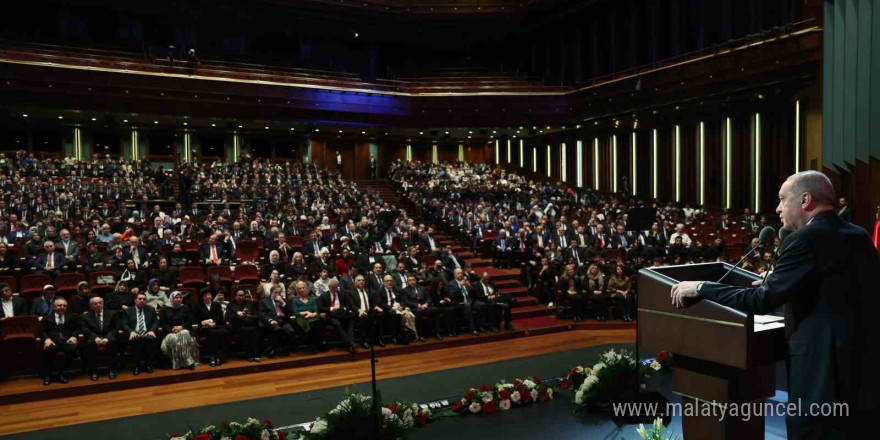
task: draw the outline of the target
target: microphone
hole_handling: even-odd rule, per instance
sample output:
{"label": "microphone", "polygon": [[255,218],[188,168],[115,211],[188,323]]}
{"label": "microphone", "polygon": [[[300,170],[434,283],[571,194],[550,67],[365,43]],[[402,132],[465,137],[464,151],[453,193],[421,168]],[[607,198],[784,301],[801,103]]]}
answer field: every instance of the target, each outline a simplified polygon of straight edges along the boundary
{"label": "microphone", "polygon": [[719,283],[725,279],[732,271],[753,254],[755,250],[763,244],[767,243],[772,239],[775,234],[775,230],[772,226],[767,226],[762,229],[759,235],[759,243],[753,247],[746,253],[744,254],[742,258],[725,273],[716,283]]}
{"label": "microphone", "polygon": [[[782,243],[788,235],[789,236],[793,231],[784,228],[780,230],[778,236],[780,240],[780,247]],[[772,271],[775,266],[775,261],[778,256],[779,249],[778,248],[774,250],[772,258],[770,262],[768,272]],[[765,274],[762,286],[766,281],[767,276]]]}

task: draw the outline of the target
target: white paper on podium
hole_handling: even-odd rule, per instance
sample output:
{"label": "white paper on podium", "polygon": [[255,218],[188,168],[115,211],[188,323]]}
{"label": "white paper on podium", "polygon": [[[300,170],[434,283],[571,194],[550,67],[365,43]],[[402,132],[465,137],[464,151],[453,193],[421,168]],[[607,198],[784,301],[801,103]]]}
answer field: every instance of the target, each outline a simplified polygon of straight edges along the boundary
{"label": "white paper on podium", "polygon": [[772,315],[754,315],[754,332],[764,331],[779,328],[785,327],[784,316]]}

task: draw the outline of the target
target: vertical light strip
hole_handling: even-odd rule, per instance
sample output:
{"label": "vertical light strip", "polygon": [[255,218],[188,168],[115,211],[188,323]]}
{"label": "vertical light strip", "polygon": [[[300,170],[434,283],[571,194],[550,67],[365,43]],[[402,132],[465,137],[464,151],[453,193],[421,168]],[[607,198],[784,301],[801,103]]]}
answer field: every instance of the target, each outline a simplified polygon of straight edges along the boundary
{"label": "vertical light strip", "polygon": [[637,159],[636,134],[635,130],[632,134],[631,151],[632,149],[631,161],[632,165],[631,176],[632,174],[631,183],[631,190],[633,196],[637,195]]}
{"label": "vertical light strip", "polygon": [[725,192],[726,196],[725,207],[729,209],[731,206],[732,197],[731,192],[732,155],[732,125],[731,120],[729,117],[725,119],[725,166],[726,170],[725,177]]}
{"label": "vertical light strip", "polygon": [[412,146],[408,144],[407,146],[406,144],[406,160],[409,162],[413,161],[412,160]]}
{"label": "vertical light strip", "polygon": [[546,167],[547,177],[551,177],[552,164],[551,153],[551,146],[547,144],[546,151]]}
{"label": "vertical light strip", "polygon": [[507,141],[507,163],[510,164],[512,160],[511,147],[511,141],[509,138]]}
{"label": "vertical light strip", "polygon": [[537,147],[533,147],[533,155],[532,153],[533,161],[533,173],[537,173],[538,164],[537,153]]}
{"label": "vertical light strip", "polygon": [[701,121],[699,125],[699,177],[700,205],[705,205],[705,131],[704,122]]}
{"label": "vertical light strip", "polygon": [[184,135],[184,139],[186,156],[188,161],[192,161],[191,141],[191,137],[190,133],[185,133]]}
{"label": "vertical light strip", "polygon": [[796,101],[795,110],[795,165],[794,169],[797,174],[800,170],[800,100]]}
{"label": "vertical light strip", "polygon": [[465,159],[464,145],[460,143],[458,146],[458,160],[464,163]]}
{"label": "vertical light strip", "polygon": [[618,150],[617,152],[617,139],[616,135],[612,135],[612,190],[615,194],[618,191],[617,182]]}
{"label": "vertical light strip", "polygon": [[583,142],[579,139],[576,144],[576,158],[577,162],[576,165],[577,179],[577,184],[578,188],[583,188]]}
{"label": "vertical light strip", "polygon": [[138,135],[137,130],[133,129],[131,133],[131,155],[132,155],[131,159],[133,160],[137,157],[137,153]]}
{"label": "vertical light strip", "polygon": [[524,168],[524,142],[521,138],[519,141],[519,164],[520,168]]}
{"label": "vertical light strip", "polygon": [[494,141],[495,151],[495,161],[496,165],[500,165],[500,144],[498,141]]}
{"label": "vertical light strip", "polygon": [[658,195],[658,136],[657,129],[652,129],[652,164],[652,186],[653,184],[652,192],[653,198],[657,199]]}
{"label": "vertical light strip", "polygon": [[75,127],[73,135],[73,145],[74,149],[73,152],[73,156],[75,160],[81,160],[81,148],[80,133],[81,131],[79,127]]}
{"label": "vertical light strip", "polygon": [[439,162],[438,157],[438,146],[435,142],[432,146],[432,163],[437,163]]}
{"label": "vertical light strip", "polygon": [[239,150],[240,152],[240,138],[238,134],[234,134],[233,139],[233,156],[232,161],[233,163],[237,162],[238,158],[240,155]]}
{"label": "vertical light strip", "polygon": [[599,141],[597,136],[594,140],[594,174],[594,190],[598,191],[600,183],[599,172],[600,168],[599,163]]}
{"label": "vertical light strip", "polygon": [[754,195],[755,199],[754,204],[754,212],[756,213],[760,212],[761,186],[761,126],[760,113],[755,113],[755,162],[754,166],[755,178],[755,182]]}
{"label": "vertical light strip", "polygon": [[561,153],[560,152],[561,161],[561,178],[563,182],[567,182],[567,148],[565,142],[560,145]]}
{"label": "vertical light strip", "polygon": [[681,162],[681,129],[680,125],[675,125],[675,157],[676,163],[675,167],[676,177],[675,175],[676,187],[675,193],[676,202],[681,202],[681,191],[682,187],[681,170],[682,169]]}

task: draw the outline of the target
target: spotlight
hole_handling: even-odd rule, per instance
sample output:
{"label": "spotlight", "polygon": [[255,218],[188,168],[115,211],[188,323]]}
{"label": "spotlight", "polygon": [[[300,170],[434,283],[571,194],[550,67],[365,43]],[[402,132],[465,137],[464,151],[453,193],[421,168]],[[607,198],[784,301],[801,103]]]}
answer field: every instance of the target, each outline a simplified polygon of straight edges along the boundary
{"label": "spotlight", "polygon": [[63,119],[63,116],[58,116],[59,121],[60,120]]}
{"label": "spotlight", "polygon": [[27,118],[28,116],[28,114],[24,114],[21,116]]}
{"label": "spotlight", "polygon": [[92,121],[96,121],[96,118],[92,117],[94,118],[91,118]]}

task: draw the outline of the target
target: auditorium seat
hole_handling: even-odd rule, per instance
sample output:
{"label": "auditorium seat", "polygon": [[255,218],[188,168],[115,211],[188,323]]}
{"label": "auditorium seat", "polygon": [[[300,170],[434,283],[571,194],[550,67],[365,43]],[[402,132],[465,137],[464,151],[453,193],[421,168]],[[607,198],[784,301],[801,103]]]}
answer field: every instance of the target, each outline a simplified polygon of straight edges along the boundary
{"label": "auditorium seat", "polygon": [[29,301],[30,301],[41,296],[45,285],[52,284],[52,279],[51,275],[33,274],[22,276],[21,283],[21,296]]}
{"label": "auditorium seat", "polygon": [[56,283],[56,292],[58,296],[67,297],[77,294],[77,284],[83,281],[86,281],[86,277],[83,273],[73,272],[71,273],[62,273],[57,276]]}

